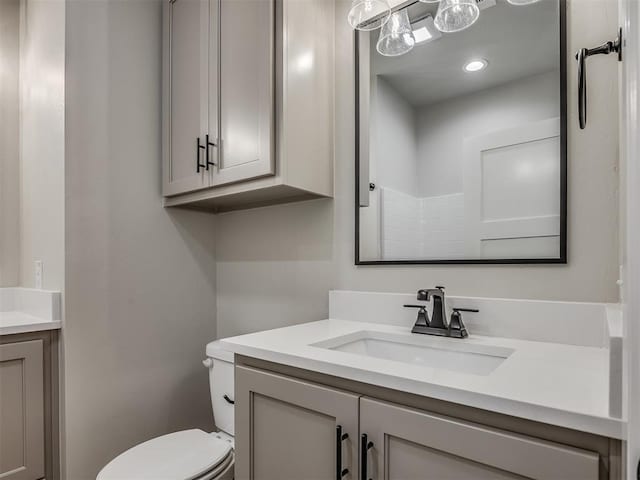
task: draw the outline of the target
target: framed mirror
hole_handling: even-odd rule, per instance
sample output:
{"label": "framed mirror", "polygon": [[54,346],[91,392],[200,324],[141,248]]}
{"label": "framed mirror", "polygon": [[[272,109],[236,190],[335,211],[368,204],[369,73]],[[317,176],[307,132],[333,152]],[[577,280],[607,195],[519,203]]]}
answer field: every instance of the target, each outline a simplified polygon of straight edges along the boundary
{"label": "framed mirror", "polygon": [[405,45],[390,45],[384,29],[356,32],[356,264],[510,264],[567,263],[567,189],[566,0],[540,0],[526,3],[521,0],[477,0],[479,16],[470,27],[448,34],[438,28],[438,2],[408,1],[392,9],[391,28],[409,24],[409,33],[402,33]]}

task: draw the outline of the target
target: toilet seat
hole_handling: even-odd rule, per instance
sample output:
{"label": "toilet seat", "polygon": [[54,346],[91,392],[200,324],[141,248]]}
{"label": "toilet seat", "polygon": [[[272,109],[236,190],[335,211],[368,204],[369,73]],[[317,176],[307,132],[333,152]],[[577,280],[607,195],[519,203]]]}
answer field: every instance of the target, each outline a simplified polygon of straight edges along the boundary
{"label": "toilet seat", "polygon": [[233,451],[231,451],[227,458],[219,465],[215,467],[212,471],[206,473],[194,480],[233,480],[233,470],[235,463],[235,457]]}
{"label": "toilet seat", "polygon": [[101,470],[95,480],[140,480],[144,479],[167,480],[204,480],[221,479],[233,469],[234,457],[231,443],[201,430],[195,429],[176,432],[149,440],[126,451],[114,459]]}

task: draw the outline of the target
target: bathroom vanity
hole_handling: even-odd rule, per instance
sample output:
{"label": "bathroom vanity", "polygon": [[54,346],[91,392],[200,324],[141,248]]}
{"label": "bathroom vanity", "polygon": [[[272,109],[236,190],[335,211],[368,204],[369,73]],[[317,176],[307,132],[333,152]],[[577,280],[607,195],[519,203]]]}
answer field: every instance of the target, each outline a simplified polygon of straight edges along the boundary
{"label": "bathroom vanity", "polygon": [[0,478],[11,480],[59,479],[58,422],[58,347],[60,323],[60,293],[21,288],[0,288],[0,452]]}
{"label": "bathroom vanity", "polygon": [[[625,436],[624,422],[616,413],[621,393],[617,378],[619,347],[616,330],[619,314],[614,306],[557,302],[537,302],[453,297],[448,300],[452,307],[476,307],[480,313],[466,321],[471,335],[466,339],[443,338],[409,333],[416,313],[403,311],[402,304],[412,296],[353,292],[331,292],[331,319],[226,339],[220,343],[236,354],[235,391],[236,423],[236,479],[305,478],[387,479],[406,478],[436,479],[451,478],[621,479],[621,442]],[[517,321],[504,314],[521,311]],[[556,324],[554,340],[546,327]],[[495,319],[491,324],[483,311]]]}

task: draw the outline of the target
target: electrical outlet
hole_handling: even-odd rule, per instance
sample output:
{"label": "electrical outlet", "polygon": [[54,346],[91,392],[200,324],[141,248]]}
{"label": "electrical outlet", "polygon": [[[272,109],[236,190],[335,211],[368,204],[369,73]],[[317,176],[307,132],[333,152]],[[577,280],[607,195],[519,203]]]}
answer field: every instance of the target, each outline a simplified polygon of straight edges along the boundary
{"label": "electrical outlet", "polygon": [[35,288],[38,289],[42,289],[43,287],[43,262],[39,260],[38,260],[34,262],[35,268],[35,272],[34,276],[35,280]]}

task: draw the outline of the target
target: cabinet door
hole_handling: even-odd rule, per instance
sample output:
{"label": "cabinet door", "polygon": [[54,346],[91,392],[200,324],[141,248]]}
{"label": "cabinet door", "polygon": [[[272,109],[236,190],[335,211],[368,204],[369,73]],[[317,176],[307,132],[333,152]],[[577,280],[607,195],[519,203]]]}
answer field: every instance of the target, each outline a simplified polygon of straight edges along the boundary
{"label": "cabinet door", "polygon": [[[236,371],[236,429],[236,480],[334,480],[339,477],[348,480],[357,480],[358,396],[330,388],[249,368],[237,366]],[[339,426],[347,438],[339,441],[337,435]],[[349,469],[343,476],[338,474],[337,469]],[[342,456],[342,463],[338,464],[338,456]]]}
{"label": "cabinet door", "polygon": [[367,463],[367,478],[378,480],[453,480],[469,479],[480,480],[534,479],[557,480],[597,480],[599,476],[599,455],[595,453],[465,422],[363,397],[360,404],[360,430],[373,445],[363,458]]}
{"label": "cabinet door", "polygon": [[0,345],[0,478],[7,480],[33,480],[43,478],[45,473],[44,450],[44,392],[43,369],[43,344],[41,340],[30,341]]}
{"label": "cabinet door", "polygon": [[206,168],[205,149],[198,147],[198,137],[201,145],[205,147],[208,130],[208,65],[209,43],[209,0],[164,0],[163,9],[164,34],[163,41],[163,194],[169,196],[196,190],[209,186],[209,173]]}
{"label": "cabinet door", "polygon": [[275,173],[275,153],[274,129],[275,105],[275,0],[220,0],[219,27],[220,56],[219,91],[220,129],[218,147],[218,164],[212,174],[212,185],[221,185]]}

